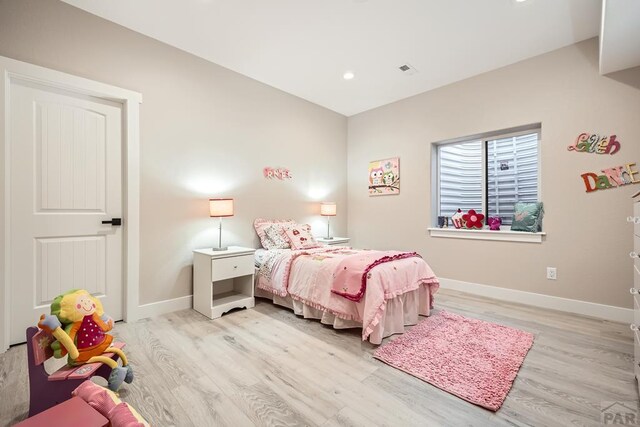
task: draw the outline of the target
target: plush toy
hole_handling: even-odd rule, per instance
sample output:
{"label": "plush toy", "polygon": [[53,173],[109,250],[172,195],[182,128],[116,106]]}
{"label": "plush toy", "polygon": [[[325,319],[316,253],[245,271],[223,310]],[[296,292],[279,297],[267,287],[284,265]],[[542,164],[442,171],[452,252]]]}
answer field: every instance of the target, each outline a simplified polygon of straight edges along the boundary
{"label": "plush toy", "polygon": [[[111,346],[113,336],[105,333],[113,329],[113,319],[105,314],[100,300],[94,297],[87,290],[72,290],[55,298],[51,305],[51,314],[41,316],[38,326],[55,337],[57,341],[51,344],[55,358],[61,358],[68,353],[68,364],[72,366],[89,363],[101,362],[112,368],[108,381],[109,388],[115,392],[123,382],[132,383],[134,375],[125,355],[120,349]],[[117,362],[109,357],[102,355],[106,353],[116,353],[122,361],[123,366],[119,367]]]}
{"label": "plush toy", "polygon": [[488,224],[490,228],[489,229],[494,231],[498,231],[500,230],[501,222],[502,222],[500,217],[489,217],[487,221]]}
{"label": "plush toy", "polygon": [[465,223],[461,209],[458,209],[456,213],[451,217],[454,227],[457,229],[464,227]]}
{"label": "plush toy", "polygon": [[467,228],[469,229],[474,228],[482,229],[483,226],[484,214],[479,214],[475,212],[476,211],[472,209],[468,211],[468,213],[463,215],[463,219]]}

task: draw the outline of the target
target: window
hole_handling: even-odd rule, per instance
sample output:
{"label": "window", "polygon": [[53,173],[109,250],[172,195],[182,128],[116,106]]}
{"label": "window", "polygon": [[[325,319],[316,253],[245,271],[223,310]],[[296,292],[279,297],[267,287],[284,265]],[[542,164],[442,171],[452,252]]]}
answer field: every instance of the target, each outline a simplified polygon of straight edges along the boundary
{"label": "window", "polygon": [[515,202],[538,202],[538,158],[540,135],[540,128],[537,126],[523,131],[512,132],[506,131],[502,133],[437,144],[435,149],[436,161],[437,194],[435,202],[437,203],[437,215],[451,217],[459,208],[464,212],[473,209],[488,216],[500,216],[504,225],[510,225],[514,212]]}

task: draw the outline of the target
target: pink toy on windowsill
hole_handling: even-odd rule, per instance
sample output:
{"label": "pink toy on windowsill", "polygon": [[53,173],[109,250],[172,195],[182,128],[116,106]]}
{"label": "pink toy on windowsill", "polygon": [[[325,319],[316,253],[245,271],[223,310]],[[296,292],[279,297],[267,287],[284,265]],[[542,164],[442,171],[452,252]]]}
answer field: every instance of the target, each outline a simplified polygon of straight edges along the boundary
{"label": "pink toy on windowsill", "polygon": [[453,224],[456,229],[460,229],[465,226],[465,222],[463,218],[463,214],[461,210],[462,209],[458,209],[456,213],[451,217],[452,221]]}
{"label": "pink toy on windowsill", "polygon": [[502,222],[500,217],[489,217],[487,221],[490,230],[497,231],[501,230],[500,229],[501,223]]}

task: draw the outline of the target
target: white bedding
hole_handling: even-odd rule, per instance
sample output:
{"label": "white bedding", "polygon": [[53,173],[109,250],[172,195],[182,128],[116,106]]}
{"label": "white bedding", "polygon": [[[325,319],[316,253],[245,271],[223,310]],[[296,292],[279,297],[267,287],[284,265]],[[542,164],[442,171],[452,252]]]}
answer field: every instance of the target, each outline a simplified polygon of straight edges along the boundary
{"label": "white bedding", "polygon": [[256,250],[254,255],[255,259],[255,264],[256,268],[261,266],[265,256],[266,256],[267,250],[263,248],[261,248]]}

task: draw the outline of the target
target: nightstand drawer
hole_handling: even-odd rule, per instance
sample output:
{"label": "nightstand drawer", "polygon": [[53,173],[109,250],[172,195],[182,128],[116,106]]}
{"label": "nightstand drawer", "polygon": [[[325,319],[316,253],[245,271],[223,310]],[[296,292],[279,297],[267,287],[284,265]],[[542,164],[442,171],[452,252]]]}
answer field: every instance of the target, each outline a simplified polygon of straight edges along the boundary
{"label": "nightstand drawer", "polygon": [[211,260],[212,275],[212,281],[217,281],[247,275],[253,274],[254,270],[254,259],[253,255],[247,255],[243,256],[240,256],[216,259]]}

